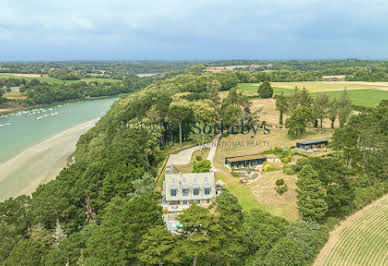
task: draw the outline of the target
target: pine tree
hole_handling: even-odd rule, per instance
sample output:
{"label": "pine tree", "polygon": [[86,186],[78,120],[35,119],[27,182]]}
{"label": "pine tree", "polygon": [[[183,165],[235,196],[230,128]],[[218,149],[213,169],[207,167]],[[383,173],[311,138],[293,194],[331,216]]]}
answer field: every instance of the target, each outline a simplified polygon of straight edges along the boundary
{"label": "pine tree", "polygon": [[318,174],[313,169],[310,165],[305,165],[298,176],[298,179],[296,183],[297,187],[297,197],[298,201],[297,202],[298,208],[302,215],[305,220],[318,221],[322,219],[328,210],[328,206],[326,202],[327,191],[323,186],[321,182],[318,178]]}
{"label": "pine tree", "polygon": [[178,253],[177,244],[178,239],[176,235],[171,234],[164,225],[160,225],[153,228],[150,228],[147,233],[143,235],[141,243],[138,246],[139,253],[138,254],[138,259],[145,263],[152,264],[156,264],[163,265],[161,264],[171,263],[176,264],[180,263],[180,257]]}
{"label": "pine tree", "polygon": [[198,257],[204,255],[209,254],[209,251],[213,249],[216,245],[218,247],[217,238],[213,235],[220,230],[219,226],[216,221],[215,217],[210,213],[208,209],[203,208],[195,204],[192,204],[189,209],[185,210],[182,215],[179,216],[178,219],[182,225],[179,230],[181,240],[179,246],[182,252],[188,257],[193,257],[193,266],[196,266],[198,263]]}

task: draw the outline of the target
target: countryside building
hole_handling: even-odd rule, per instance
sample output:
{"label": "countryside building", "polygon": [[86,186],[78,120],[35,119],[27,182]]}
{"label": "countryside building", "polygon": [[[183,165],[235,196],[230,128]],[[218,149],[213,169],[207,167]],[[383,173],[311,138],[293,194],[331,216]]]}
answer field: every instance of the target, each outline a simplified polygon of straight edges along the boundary
{"label": "countryside building", "polygon": [[304,151],[314,151],[315,148],[327,147],[328,141],[324,139],[312,139],[314,140],[310,140],[298,142],[296,144],[296,149],[298,149]]}
{"label": "countryside building", "polygon": [[216,188],[215,184],[214,173],[209,172],[207,173],[186,173],[188,174],[176,173],[166,174],[163,184],[162,201],[162,205],[165,210],[173,212],[180,211],[190,207],[193,202],[201,206],[207,206],[214,202],[216,197]]}
{"label": "countryside building", "polygon": [[238,156],[230,157],[226,157],[225,160],[225,165],[232,168],[242,168],[264,164],[265,161],[267,161],[267,157],[264,155],[258,154],[254,154],[252,155]]}

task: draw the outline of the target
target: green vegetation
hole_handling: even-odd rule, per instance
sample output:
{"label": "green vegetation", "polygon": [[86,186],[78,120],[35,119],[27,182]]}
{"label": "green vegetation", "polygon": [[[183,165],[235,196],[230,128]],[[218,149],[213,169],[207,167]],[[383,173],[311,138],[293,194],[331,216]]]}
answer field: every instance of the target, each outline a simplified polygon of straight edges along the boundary
{"label": "green vegetation", "polygon": [[200,173],[209,172],[211,168],[211,162],[208,160],[204,160],[197,162],[193,162],[193,172],[196,173]]}
{"label": "green vegetation", "polygon": [[[378,88],[379,86],[371,84],[372,85],[355,85],[365,89],[350,89],[348,85],[346,87],[350,98],[353,104],[355,105],[371,107],[376,106],[382,100],[388,100],[388,90],[379,90]],[[335,82],[332,82],[327,85],[327,83],[319,83],[321,88],[321,92],[312,91],[310,95],[314,98],[323,94],[323,93],[327,95],[331,99],[340,99],[343,93],[344,85],[341,83],[337,85]],[[282,94],[282,93],[287,96],[292,95],[293,89],[294,87],[287,85],[287,88],[281,88],[279,84],[271,83],[273,87],[275,97]],[[249,83],[239,83],[238,86],[242,91],[246,91],[252,94],[257,93],[258,85]],[[336,91],[332,91],[329,89],[331,84],[336,87]],[[303,83],[298,83],[297,87],[301,88],[305,87]]]}
{"label": "green vegetation", "polygon": [[52,70],[48,72],[48,76],[56,79],[65,80],[80,80],[82,76],[81,77],[81,73],[77,71],[73,71],[66,69],[61,69],[59,70]]}
{"label": "green vegetation", "polygon": [[273,92],[273,90],[269,82],[264,82],[259,86],[258,90],[258,94],[260,98],[272,98]]}
{"label": "green vegetation", "polygon": [[242,207],[243,209],[247,211],[260,207],[262,208],[261,204],[255,199],[249,187],[241,185],[238,183],[230,183],[232,184],[227,184],[227,188],[238,198],[239,203]]}
{"label": "green vegetation", "polygon": [[[309,265],[326,241],[334,219],[339,219],[362,207],[388,191],[388,125],[388,101],[383,101],[376,107],[363,110],[357,115],[349,114],[350,99],[343,92],[335,105],[335,114],[343,126],[335,129],[331,146],[334,150],[325,157],[304,157],[287,168],[297,172],[298,208],[304,219],[292,223],[263,211],[263,205],[257,201],[249,186],[227,182],[226,188],[208,210],[194,204],[179,216],[179,233],[174,235],[167,232],[163,223],[159,193],[154,192],[154,178],[170,149],[168,141],[186,143],[194,140],[187,126],[194,121],[205,123],[223,121],[233,125],[243,118],[248,124],[257,121],[258,113],[252,111],[248,97],[234,87],[248,77],[254,82],[264,79],[311,79],[323,74],[321,69],[305,73],[289,62],[290,70],[258,73],[201,73],[195,72],[178,75],[179,71],[144,79],[126,76],[116,84],[95,84],[96,92],[89,88],[94,84],[80,81],[57,86],[30,80],[23,85],[28,97],[36,102],[54,101],[58,95],[62,99],[101,93],[119,92],[123,90],[140,91],[121,97],[95,127],[79,138],[74,156],[76,161],[60,173],[56,179],[40,186],[32,196],[22,196],[0,203],[0,263],[7,265],[138,265],[142,264],[217,265]],[[333,103],[322,98],[314,102],[307,90],[293,90],[287,100],[276,106],[290,116],[286,123],[293,135],[304,134],[307,121],[318,128],[318,119],[330,119]],[[126,127],[129,123],[138,121],[149,122],[174,122],[173,127],[162,127],[158,133],[146,127]],[[325,118],[318,116],[318,108],[313,112],[308,108],[325,101]],[[290,150],[273,149],[288,163]],[[195,162],[200,171],[211,166],[205,161]],[[221,102],[218,90],[230,90]],[[278,171],[290,186],[289,177]],[[345,61],[343,67],[344,72],[350,62]],[[271,180],[272,188],[276,180]]]}

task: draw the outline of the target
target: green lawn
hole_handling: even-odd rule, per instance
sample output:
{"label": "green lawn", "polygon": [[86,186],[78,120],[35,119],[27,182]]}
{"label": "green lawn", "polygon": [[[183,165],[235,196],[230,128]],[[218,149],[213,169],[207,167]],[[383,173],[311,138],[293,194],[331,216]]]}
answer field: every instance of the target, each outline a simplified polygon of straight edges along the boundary
{"label": "green lawn", "polygon": [[[334,90],[342,90],[346,87],[349,90],[377,89],[382,88],[388,88],[388,82],[376,82],[378,83],[370,82],[339,82],[317,81],[313,82],[270,82],[272,87],[276,88],[293,89],[296,87],[301,88],[305,88],[309,91],[314,92],[320,92]],[[252,92],[257,93],[257,90],[260,83],[239,83],[238,86],[240,88]]]}
{"label": "green lawn", "polygon": [[245,185],[238,183],[231,183],[226,185],[226,188],[237,197],[240,204],[244,211],[249,211],[252,209],[256,208],[260,209],[264,209],[262,204],[257,201],[254,196],[250,188],[246,185]]}
{"label": "green lawn", "polygon": [[[375,106],[382,100],[388,100],[388,91],[379,90],[371,88],[371,89],[353,89],[347,90],[350,96],[353,104],[357,105],[361,105],[370,107]],[[257,95],[257,91],[258,85],[254,83],[241,83],[237,86],[244,91],[248,92],[249,95]],[[290,95],[292,92],[292,88],[287,88],[277,87],[273,86],[275,95],[283,93],[286,95]],[[329,97],[334,98],[338,98],[342,95],[342,91],[331,91],[328,89],[325,93],[329,95]],[[322,94],[323,92],[311,92],[312,97]],[[272,84],[277,85],[281,82],[275,82]],[[368,85],[359,85],[362,86],[370,86]]]}

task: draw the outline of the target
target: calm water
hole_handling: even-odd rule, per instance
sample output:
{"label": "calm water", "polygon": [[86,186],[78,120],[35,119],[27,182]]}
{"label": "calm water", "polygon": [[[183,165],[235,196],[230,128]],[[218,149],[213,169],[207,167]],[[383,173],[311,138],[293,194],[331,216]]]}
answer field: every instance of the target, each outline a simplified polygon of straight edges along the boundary
{"label": "calm water", "polygon": [[113,98],[107,98],[92,100],[86,100],[56,105],[49,106],[42,108],[11,114],[4,116],[0,116],[0,164],[12,158],[27,148],[61,132],[77,125],[94,119],[103,116],[117,98]]}

